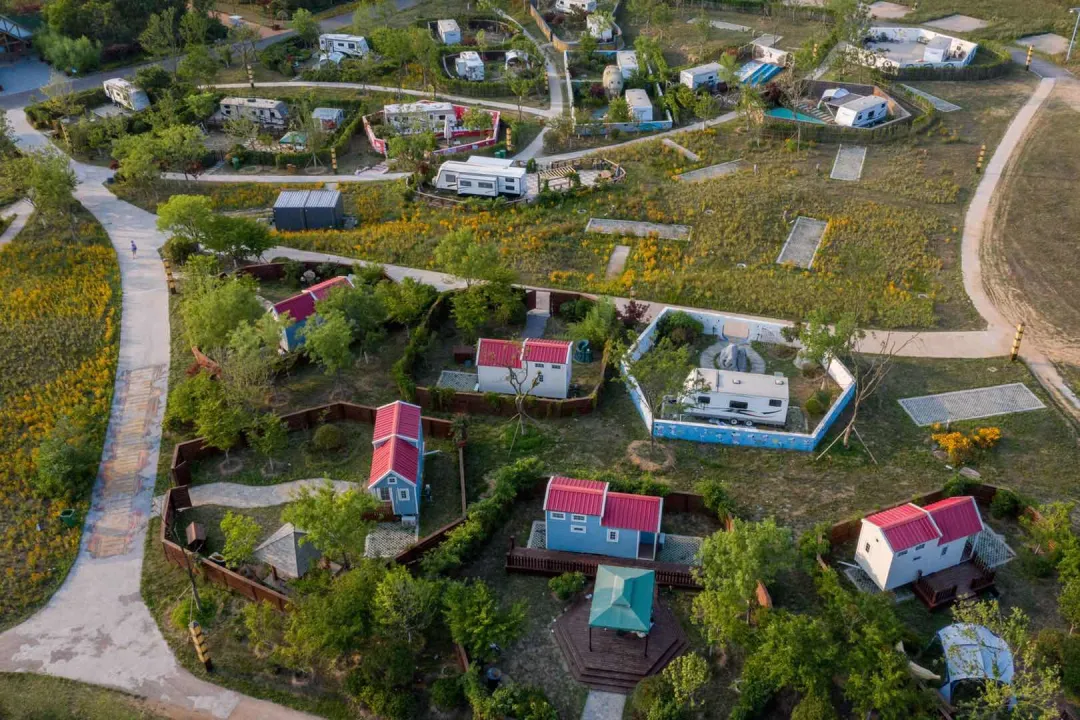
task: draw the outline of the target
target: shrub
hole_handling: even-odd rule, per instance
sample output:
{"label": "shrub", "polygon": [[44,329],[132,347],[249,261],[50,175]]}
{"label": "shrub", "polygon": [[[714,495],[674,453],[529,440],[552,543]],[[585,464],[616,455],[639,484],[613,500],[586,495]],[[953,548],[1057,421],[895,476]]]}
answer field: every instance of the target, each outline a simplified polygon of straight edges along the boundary
{"label": "shrub", "polygon": [[300,261],[294,260],[286,260],[283,269],[283,278],[287,284],[294,288],[299,288],[301,285],[301,277],[304,271],[304,266]]}
{"label": "shrub", "polygon": [[581,297],[575,300],[563,303],[560,307],[558,313],[561,318],[568,322],[580,322],[586,315],[595,303],[592,299]]}
{"label": "shrub", "polygon": [[1065,688],[1074,696],[1080,693],[1080,635],[1070,635],[1064,638],[1062,652],[1062,682]]}
{"label": "shrub", "polygon": [[404,642],[380,642],[363,655],[359,667],[349,675],[346,681],[347,689],[378,717],[390,720],[406,720],[415,716],[415,696],[408,690],[412,684],[416,658]]}
{"label": "shrub", "polygon": [[698,482],[695,488],[696,492],[702,496],[705,507],[722,518],[735,514],[735,505],[728,491],[726,484],[715,478],[707,478]]}
{"label": "shrub", "polygon": [[586,581],[584,574],[580,572],[567,572],[558,576],[551,578],[548,584],[549,589],[561,601],[565,602],[584,589]]}
{"label": "shrub", "polygon": [[209,399],[215,398],[221,393],[221,387],[213,379],[208,372],[200,372],[190,378],[186,378],[170,390],[167,405],[164,421],[165,427],[172,431],[178,431],[183,427],[194,423],[201,403]]}
{"label": "shrub", "polygon": [[1010,518],[1015,519],[1023,510],[1026,504],[1018,494],[1009,489],[1001,488],[994,495],[991,505],[991,510],[993,515],[998,518]]}
{"label": "shrub", "polygon": [[836,712],[827,695],[819,691],[812,691],[800,699],[799,703],[794,708],[790,720],[835,720],[837,716]]}
{"label": "shrub", "polygon": [[806,412],[810,415],[815,416],[824,414],[826,410],[826,406],[823,405],[816,394],[814,394],[807,399],[803,406]]}
{"label": "shrub", "polygon": [[985,450],[989,450],[996,446],[1002,436],[1000,428],[996,427],[982,427],[977,429],[972,433],[971,438],[972,442],[980,449]]}
{"label": "shrub", "polygon": [[53,428],[38,447],[36,453],[37,471],[31,481],[35,490],[45,497],[56,498],[65,496],[76,497],[82,495],[94,478],[98,459],[97,449],[92,441],[94,433],[84,410],[77,410],[73,415],[62,418]]}
{"label": "shrub", "polygon": [[968,495],[976,484],[973,480],[961,475],[957,474],[946,481],[943,487],[943,493],[945,497],[952,497]]}
{"label": "shrub", "polygon": [[433,684],[430,693],[432,703],[441,711],[448,712],[464,706],[465,696],[460,675],[455,677],[444,677],[436,679]]}
{"label": "shrub", "polygon": [[313,438],[313,444],[315,448],[320,451],[332,451],[340,449],[344,443],[344,437],[342,431],[336,425],[330,424],[325,424],[318,427],[315,432]]}
{"label": "shrub", "polygon": [[677,345],[686,345],[694,342],[704,329],[703,324],[687,313],[682,311],[665,314],[656,327],[657,341],[663,338],[668,338]]}
{"label": "shrub", "polygon": [[203,591],[200,595],[200,601],[201,609],[196,611],[192,596],[188,594],[174,607],[170,614],[170,620],[177,629],[186,632],[190,621],[195,620],[205,629],[212,626],[218,615],[219,604],[217,600],[216,594]]}
{"label": "shrub", "polygon": [[1018,551],[1017,558],[1022,573],[1030,578],[1045,578],[1049,577],[1054,573],[1055,567],[1054,557],[1046,553],[1038,554],[1034,553],[1029,548],[1021,546]]}
{"label": "shrub", "polygon": [[946,433],[934,433],[931,438],[938,444],[939,448],[946,452],[950,464],[957,466],[962,465],[972,458],[974,450],[974,444],[968,436],[958,431],[954,431]]}
{"label": "shrub", "polygon": [[198,251],[199,247],[197,242],[188,238],[173,236],[162,247],[162,254],[164,258],[175,265],[180,266],[186,263],[188,259]]}

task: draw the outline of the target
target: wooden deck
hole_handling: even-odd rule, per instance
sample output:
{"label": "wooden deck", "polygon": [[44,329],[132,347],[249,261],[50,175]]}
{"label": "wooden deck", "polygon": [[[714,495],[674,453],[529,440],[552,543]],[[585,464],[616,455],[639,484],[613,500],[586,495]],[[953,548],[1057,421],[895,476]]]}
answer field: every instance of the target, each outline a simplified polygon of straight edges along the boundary
{"label": "wooden deck", "polygon": [[657,602],[653,608],[653,627],[646,640],[629,633],[620,634],[615,631],[593,628],[590,646],[588,621],[591,601],[582,598],[556,620],[554,634],[575,679],[593,689],[624,694],[629,694],[642,679],[660,672],[671,660],[684,652],[689,646],[688,639],[672,612]]}
{"label": "wooden deck", "polygon": [[604,565],[641,568],[655,571],[656,584],[683,589],[701,590],[701,586],[694,576],[691,566],[673,563],[666,563],[642,559],[617,558],[608,556],[517,547],[511,538],[510,548],[506,555],[505,568],[506,572],[518,572],[553,576],[568,572],[581,572],[590,578],[595,577],[597,566]]}
{"label": "wooden deck", "polygon": [[995,573],[982,565],[977,558],[971,560],[933,574],[921,577],[914,582],[912,587],[916,595],[932,610],[975,595],[994,586]]}

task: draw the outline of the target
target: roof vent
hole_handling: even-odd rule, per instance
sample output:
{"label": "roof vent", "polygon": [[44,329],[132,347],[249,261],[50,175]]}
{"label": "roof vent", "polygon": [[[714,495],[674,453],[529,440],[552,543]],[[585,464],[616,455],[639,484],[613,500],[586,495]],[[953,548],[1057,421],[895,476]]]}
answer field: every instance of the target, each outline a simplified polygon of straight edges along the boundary
{"label": "roof vent", "polygon": [[733,378],[732,381],[733,384],[741,384],[741,379],[737,378]]}

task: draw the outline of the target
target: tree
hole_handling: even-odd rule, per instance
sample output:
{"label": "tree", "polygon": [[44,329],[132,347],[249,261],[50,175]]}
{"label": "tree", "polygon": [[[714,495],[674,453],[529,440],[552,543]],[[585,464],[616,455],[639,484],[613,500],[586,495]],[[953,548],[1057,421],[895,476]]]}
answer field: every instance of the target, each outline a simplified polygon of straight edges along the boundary
{"label": "tree", "polygon": [[711,18],[704,12],[693,19],[694,30],[699,35],[699,56],[704,58],[706,51],[707,45],[712,36],[713,27]]}
{"label": "tree", "polygon": [[261,455],[267,460],[270,474],[274,473],[274,457],[284,451],[288,445],[288,428],[282,419],[273,413],[264,413],[256,416],[246,433],[249,444]]}
{"label": "tree", "polygon": [[225,402],[223,398],[212,398],[201,403],[196,413],[195,424],[196,431],[206,444],[224,452],[228,462],[230,451],[240,439],[242,433],[249,420],[242,410]]}
{"label": "tree", "polygon": [[248,67],[254,62],[256,55],[256,48],[255,44],[261,37],[258,29],[252,25],[242,23],[230,27],[228,31],[228,40],[232,44],[233,52],[239,54],[242,67]]}
{"label": "tree", "polygon": [[[683,392],[687,376],[692,366],[689,346],[678,346],[669,338],[665,337],[635,359],[632,351],[625,353],[623,364],[629,369],[624,379],[631,384],[636,385],[655,418],[661,417],[664,409],[665,402],[674,398],[676,402]],[[650,442],[655,444],[655,437],[650,426]]]}
{"label": "tree", "polygon": [[37,212],[38,221],[45,227],[51,227],[55,221],[68,220],[73,239],[77,236],[75,224],[77,207],[74,195],[78,180],[66,156],[51,148],[27,151],[20,157],[6,159],[3,164],[5,176],[10,186],[24,193]]}
{"label": "tree", "polygon": [[444,618],[454,641],[464,647],[469,656],[483,663],[495,655],[494,647],[507,646],[519,637],[525,621],[525,603],[515,603],[507,610],[501,610],[497,599],[486,584],[478,579],[470,581],[449,583],[443,594]]}
{"label": "tree", "polygon": [[1041,505],[1037,508],[1039,520],[1033,520],[1025,515],[1020,518],[1021,525],[1035,543],[1035,553],[1047,553],[1052,563],[1056,565],[1060,562],[1062,555],[1075,541],[1072,533],[1071,516],[1076,504],[1072,502],[1053,502]]}
{"label": "tree", "polygon": [[708,682],[710,674],[708,665],[704,658],[695,652],[675,658],[663,671],[663,676],[671,685],[676,703],[681,706],[697,707],[701,690]]}
{"label": "tree", "polygon": [[607,115],[607,121],[614,123],[622,123],[631,121],[631,114],[629,105],[626,99],[621,97],[613,99],[609,104]]}
{"label": "tree", "polygon": [[451,315],[456,326],[467,342],[473,343],[477,340],[480,330],[486,323],[489,317],[489,302],[479,287],[464,290],[452,296],[451,301]]}
{"label": "tree", "polygon": [[208,235],[204,243],[207,249],[230,256],[234,263],[234,267],[238,266],[240,261],[249,258],[258,258],[267,250],[274,246],[274,242],[266,225],[248,217],[217,215],[212,218]]}
{"label": "tree", "polygon": [[158,206],[156,223],[157,229],[172,236],[202,245],[207,242],[215,215],[212,202],[208,196],[177,194]]}
{"label": "tree", "polygon": [[179,52],[179,37],[177,33],[177,11],[175,7],[168,7],[160,12],[150,15],[145,28],[139,36],[139,44],[154,57],[164,58],[173,57],[174,75],[177,69],[177,56]]}
{"label": "tree", "polygon": [[748,132],[753,126],[756,142],[760,145],[760,129],[764,121],[766,105],[763,97],[758,89],[748,86],[744,86],[740,89],[740,93],[736,108],[737,113],[744,121]]}
{"label": "tree", "polygon": [[201,130],[193,125],[183,124],[177,124],[155,132],[158,145],[159,157],[170,167],[178,170],[183,173],[186,180],[188,175],[198,175],[201,170],[199,163],[206,153],[206,149]]}
{"label": "tree", "polygon": [[253,517],[227,511],[220,523],[220,527],[225,539],[225,543],[221,553],[225,557],[227,565],[231,568],[236,569],[250,561],[262,531],[257,521]]}
{"label": "tree", "polygon": [[462,118],[462,124],[466,129],[474,131],[490,130],[492,126],[493,122],[491,113],[481,108],[473,108],[467,109]]}
{"label": "tree", "polygon": [[352,365],[354,360],[351,350],[352,332],[349,324],[342,312],[330,312],[306,323],[300,330],[300,334],[304,340],[304,353],[321,366],[326,374],[336,376],[339,381],[340,373]]}
{"label": "tree", "polygon": [[747,636],[747,629],[735,619],[741,608],[748,626],[755,600],[758,582],[768,585],[782,571],[793,566],[792,539],[790,530],[779,526],[770,518],[758,523],[751,523],[735,518],[732,531],[715,533],[704,541],[701,551],[702,563],[698,574],[704,589],[694,600],[694,608],[711,642],[741,644]]}
{"label": "tree", "polygon": [[512,273],[503,266],[497,245],[490,243],[484,243],[477,241],[473,232],[467,229],[459,229],[446,234],[439,242],[435,249],[434,257],[437,265],[463,281],[467,289],[477,282],[513,282]]}
{"label": "tree", "polygon": [[437,142],[434,134],[429,132],[422,132],[405,135],[397,135],[390,138],[387,145],[389,157],[407,168],[416,168],[424,159],[427,154],[437,148]]}
{"label": "tree", "polygon": [[185,104],[188,110],[194,118],[196,122],[202,122],[211,116],[215,111],[217,104],[214,94],[210,92],[191,94],[185,98]]}
{"label": "tree", "polygon": [[508,81],[508,87],[517,100],[518,120],[521,121],[523,117],[522,110],[522,105],[524,98],[528,96],[532,91],[535,84],[533,78],[523,73],[509,75]]}
{"label": "tree", "polygon": [[200,44],[191,46],[187,49],[183,59],[179,61],[177,68],[177,76],[194,85],[202,85],[212,83],[219,69],[219,61],[213,56],[205,45]]}
{"label": "tree", "polygon": [[401,324],[410,330],[434,301],[438,293],[432,286],[421,283],[410,277],[406,277],[399,283],[381,283],[376,288],[376,294],[382,301],[387,313],[387,320]]}
{"label": "tree", "polygon": [[325,299],[316,304],[317,315],[339,312],[346,320],[350,328],[353,344],[359,345],[366,363],[368,359],[368,353],[374,350],[386,337],[385,323],[387,319],[387,310],[381,298],[373,287],[367,285],[354,288],[341,286],[333,288]]}
{"label": "tree", "polygon": [[243,408],[253,414],[264,406],[272,385],[275,372],[276,352],[276,343],[266,341],[269,335],[275,339],[280,336],[279,325],[270,314],[265,314],[253,323],[247,320],[241,322],[228,336],[228,345],[220,359],[220,381],[226,398],[230,404]]}
{"label": "tree", "polygon": [[716,97],[708,92],[704,92],[696,94],[693,106],[693,111],[695,116],[702,121],[702,130],[705,129],[707,120],[715,115],[719,110],[719,103]]}
{"label": "tree", "polygon": [[288,25],[299,37],[306,47],[312,47],[318,40],[320,30],[318,22],[310,11],[304,8],[298,8],[294,12],[291,20]]}
{"label": "tree", "polygon": [[51,428],[34,452],[34,462],[36,471],[29,482],[39,494],[51,498],[80,498],[93,481],[99,459],[99,453],[95,448],[94,437],[99,431],[100,422],[95,422],[85,407],[79,406],[72,414],[64,416]]}
{"label": "tree", "polygon": [[265,311],[257,297],[254,285],[250,280],[237,278],[207,282],[205,288],[198,292],[193,288],[189,289],[181,300],[180,309],[190,345],[200,347],[206,352],[225,347],[232,332],[245,321],[254,323],[264,315]]}
{"label": "tree", "polygon": [[239,144],[251,148],[253,148],[261,129],[259,125],[254,121],[245,117],[235,117],[225,121],[223,128],[225,134]]}
{"label": "tree", "polygon": [[850,436],[854,431],[859,409],[869,397],[873,396],[881,386],[890,371],[895,359],[918,335],[912,334],[902,343],[898,345],[891,340],[891,333],[886,333],[883,338],[876,354],[857,356],[853,354],[849,356],[851,373],[854,379],[855,393],[849,405],[851,411],[841,437],[845,448],[849,446]]}
{"label": "tree", "polygon": [[603,348],[609,339],[613,338],[618,328],[618,322],[617,311],[614,304],[610,298],[602,297],[590,307],[582,320],[570,325],[569,330],[571,337],[575,339],[587,339],[593,348],[599,350]]}
{"label": "tree", "polygon": [[403,566],[393,566],[379,583],[375,593],[375,616],[380,625],[392,636],[403,637],[411,647],[419,641],[438,615],[440,604],[441,585],[437,581],[415,577]]}
{"label": "tree", "polygon": [[292,504],[286,507],[282,515],[283,522],[291,522],[295,527],[302,528],[307,534],[300,542],[313,544],[325,555],[333,559],[346,568],[352,567],[353,559],[363,557],[365,540],[375,522],[364,518],[377,509],[378,503],[370,493],[353,490],[336,493],[333,484],[328,481],[313,492],[306,486],[302,488]]}
{"label": "tree", "polygon": [[856,342],[866,334],[858,328],[856,315],[850,312],[842,314],[834,324],[830,324],[827,312],[816,308],[809,315],[805,324],[795,326],[799,329],[798,338],[801,346],[799,354],[803,359],[824,367],[830,358],[840,358],[848,355]]}
{"label": "tree", "polygon": [[669,7],[661,0],[629,0],[628,9],[633,16],[643,19],[645,23],[645,31],[648,32],[653,24],[664,24],[670,21],[671,11]]}
{"label": "tree", "polygon": [[195,47],[204,45],[210,25],[210,20],[206,12],[193,9],[184,13],[180,20],[180,36],[189,52]]}

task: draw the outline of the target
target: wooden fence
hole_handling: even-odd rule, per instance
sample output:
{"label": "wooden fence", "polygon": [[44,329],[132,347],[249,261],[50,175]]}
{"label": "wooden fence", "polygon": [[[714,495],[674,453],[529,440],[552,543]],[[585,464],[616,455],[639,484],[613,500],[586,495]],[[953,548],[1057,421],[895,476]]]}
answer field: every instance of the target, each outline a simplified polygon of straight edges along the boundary
{"label": "wooden fence", "polygon": [[590,578],[594,578],[599,565],[642,568],[654,571],[656,582],[661,585],[683,589],[699,590],[703,588],[695,577],[688,565],[656,562],[649,560],[637,560],[585,554],[517,547],[512,537],[506,557],[505,569],[510,572],[555,576],[570,572],[580,572]]}
{"label": "wooden fence", "polygon": [[[367,424],[374,424],[376,408],[344,402],[337,402],[305,409],[281,416],[282,421],[286,424],[290,432],[305,430],[323,424],[333,422],[357,422]],[[175,444],[170,471],[170,476],[174,486],[186,486],[191,484],[191,466],[193,462],[203,458],[221,454],[221,451],[206,444],[202,437]],[[452,423],[448,420],[426,417],[421,418],[422,428],[425,436],[441,439],[453,439],[454,433]],[[242,437],[237,443],[237,447],[245,447],[245,441]]]}

